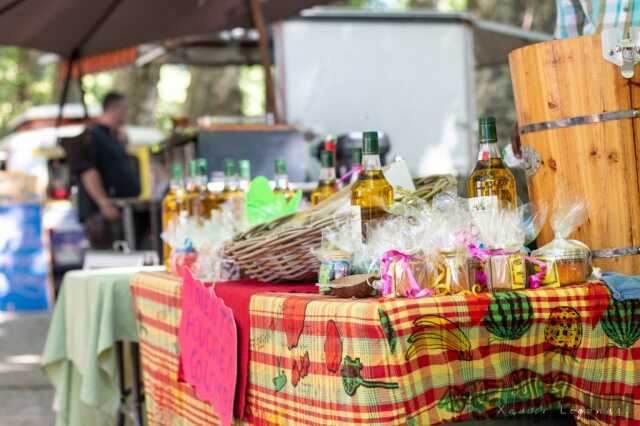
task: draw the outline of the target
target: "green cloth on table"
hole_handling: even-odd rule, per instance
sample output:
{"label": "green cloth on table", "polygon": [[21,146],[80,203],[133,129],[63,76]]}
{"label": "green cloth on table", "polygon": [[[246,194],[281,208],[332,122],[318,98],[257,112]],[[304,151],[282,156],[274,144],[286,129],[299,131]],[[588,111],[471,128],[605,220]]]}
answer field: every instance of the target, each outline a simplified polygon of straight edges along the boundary
{"label": "green cloth on table", "polygon": [[129,278],[144,268],[120,268],[85,271],[72,271],[65,275],[52,318],[42,359],[42,367],[56,389],[55,407],[58,412],[56,424],[72,426],[90,425],[94,426],[115,424],[120,401],[118,370],[115,343],[119,341],[138,342],[136,322],[129,286]]}

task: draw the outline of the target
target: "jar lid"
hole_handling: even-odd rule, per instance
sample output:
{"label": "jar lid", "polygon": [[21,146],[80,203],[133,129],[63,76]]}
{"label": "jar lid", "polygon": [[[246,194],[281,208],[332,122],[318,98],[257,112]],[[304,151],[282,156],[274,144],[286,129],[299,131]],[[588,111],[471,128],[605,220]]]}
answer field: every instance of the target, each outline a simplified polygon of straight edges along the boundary
{"label": "jar lid", "polygon": [[557,238],[539,249],[532,252],[532,255],[538,257],[543,257],[551,259],[566,260],[588,260],[591,256],[591,252],[588,246],[581,242],[576,240],[570,240],[559,238]]}

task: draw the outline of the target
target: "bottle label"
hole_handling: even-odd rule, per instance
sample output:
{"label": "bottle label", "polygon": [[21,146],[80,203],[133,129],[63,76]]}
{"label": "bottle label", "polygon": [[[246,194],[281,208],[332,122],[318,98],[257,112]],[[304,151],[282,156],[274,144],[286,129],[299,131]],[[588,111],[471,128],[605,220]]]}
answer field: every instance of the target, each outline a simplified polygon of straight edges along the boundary
{"label": "bottle label", "polygon": [[469,208],[471,212],[483,212],[495,210],[499,209],[500,205],[498,196],[492,195],[494,196],[483,196],[468,198]]}
{"label": "bottle label", "polygon": [[512,289],[522,289],[526,288],[526,277],[525,264],[523,256],[518,254],[508,256],[508,262],[511,275]]}

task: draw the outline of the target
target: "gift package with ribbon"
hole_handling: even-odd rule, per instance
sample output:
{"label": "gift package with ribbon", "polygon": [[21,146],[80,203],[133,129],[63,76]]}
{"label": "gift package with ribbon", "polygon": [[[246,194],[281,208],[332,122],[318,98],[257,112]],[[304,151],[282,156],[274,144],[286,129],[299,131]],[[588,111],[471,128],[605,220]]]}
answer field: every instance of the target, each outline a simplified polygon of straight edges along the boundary
{"label": "gift package with ribbon", "polygon": [[[473,223],[478,237],[477,242],[469,242],[468,249],[472,259],[469,264],[470,274],[473,281],[472,286],[481,291],[489,291],[493,292],[519,290],[539,287],[546,270],[545,264],[527,254],[526,245],[535,239],[543,225],[546,215],[546,206],[536,208],[531,204],[526,204],[514,210],[498,209],[479,212],[473,215]],[[529,264],[537,264],[540,269],[534,273],[529,274]]]}
{"label": "gift package with ribbon", "polygon": [[554,211],[551,220],[551,226],[555,236],[552,241],[532,253],[539,263],[533,266],[538,272],[542,271],[542,263],[545,271],[541,284],[545,286],[557,287],[572,284],[585,282],[591,274],[592,270],[591,261],[591,252],[588,246],[579,241],[568,239],[571,234],[587,219],[588,206],[585,200],[577,198],[569,193],[568,189],[559,187],[555,196]]}
{"label": "gift package with ribbon", "polygon": [[240,278],[240,271],[236,263],[223,255],[223,244],[232,239],[238,225],[230,210],[226,208],[221,209],[212,211],[210,217],[206,219],[196,218],[187,218],[171,223],[162,234],[162,238],[171,248],[170,263],[169,261],[170,271],[181,276],[185,269],[189,269],[194,277],[204,282],[215,282],[232,280]]}

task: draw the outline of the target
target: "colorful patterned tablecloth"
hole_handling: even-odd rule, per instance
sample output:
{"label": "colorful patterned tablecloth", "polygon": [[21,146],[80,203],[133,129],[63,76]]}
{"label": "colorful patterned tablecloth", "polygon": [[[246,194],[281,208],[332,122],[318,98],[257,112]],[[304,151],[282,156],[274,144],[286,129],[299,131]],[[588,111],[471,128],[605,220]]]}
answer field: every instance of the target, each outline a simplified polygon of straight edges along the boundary
{"label": "colorful patterned tablecloth", "polygon": [[211,406],[203,401],[198,400],[192,387],[188,384],[178,381],[179,348],[177,334],[181,313],[180,303],[181,287],[180,282],[177,278],[165,273],[142,273],[133,276],[130,284],[135,306],[144,383],[148,425],[168,426],[173,425],[220,425],[219,420]]}
{"label": "colorful patterned tablecloth", "polygon": [[[640,301],[616,302],[610,299],[607,288],[599,283],[573,287],[491,295],[389,300],[371,299],[358,301],[299,294],[259,294],[252,298],[250,311],[251,327],[250,379],[246,411],[248,423],[260,425],[439,424],[459,420],[562,410],[573,413],[582,424],[637,424],[640,412]],[[131,282],[137,310],[149,425],[219,424],[211,407],[196,399],[190,386],[177,381],[178,351],[176,334],[180,318],[180,283],[164,274],[139,274]]]}
{"label": "colorful patterned tablecloth", "polygon": [[476,296],[460,295],[436,298],[357,301],[282,294],[253,296],[251,307],[252,337],[248,404],[251,423],[259,424],[316,425],[381,424],[431,425],[466,419],[558,411],[571,412],[582,424],[640,424],[640,408],[640,300],[617,302],[610,300],[607,288],[599,283],[573,287]]}

